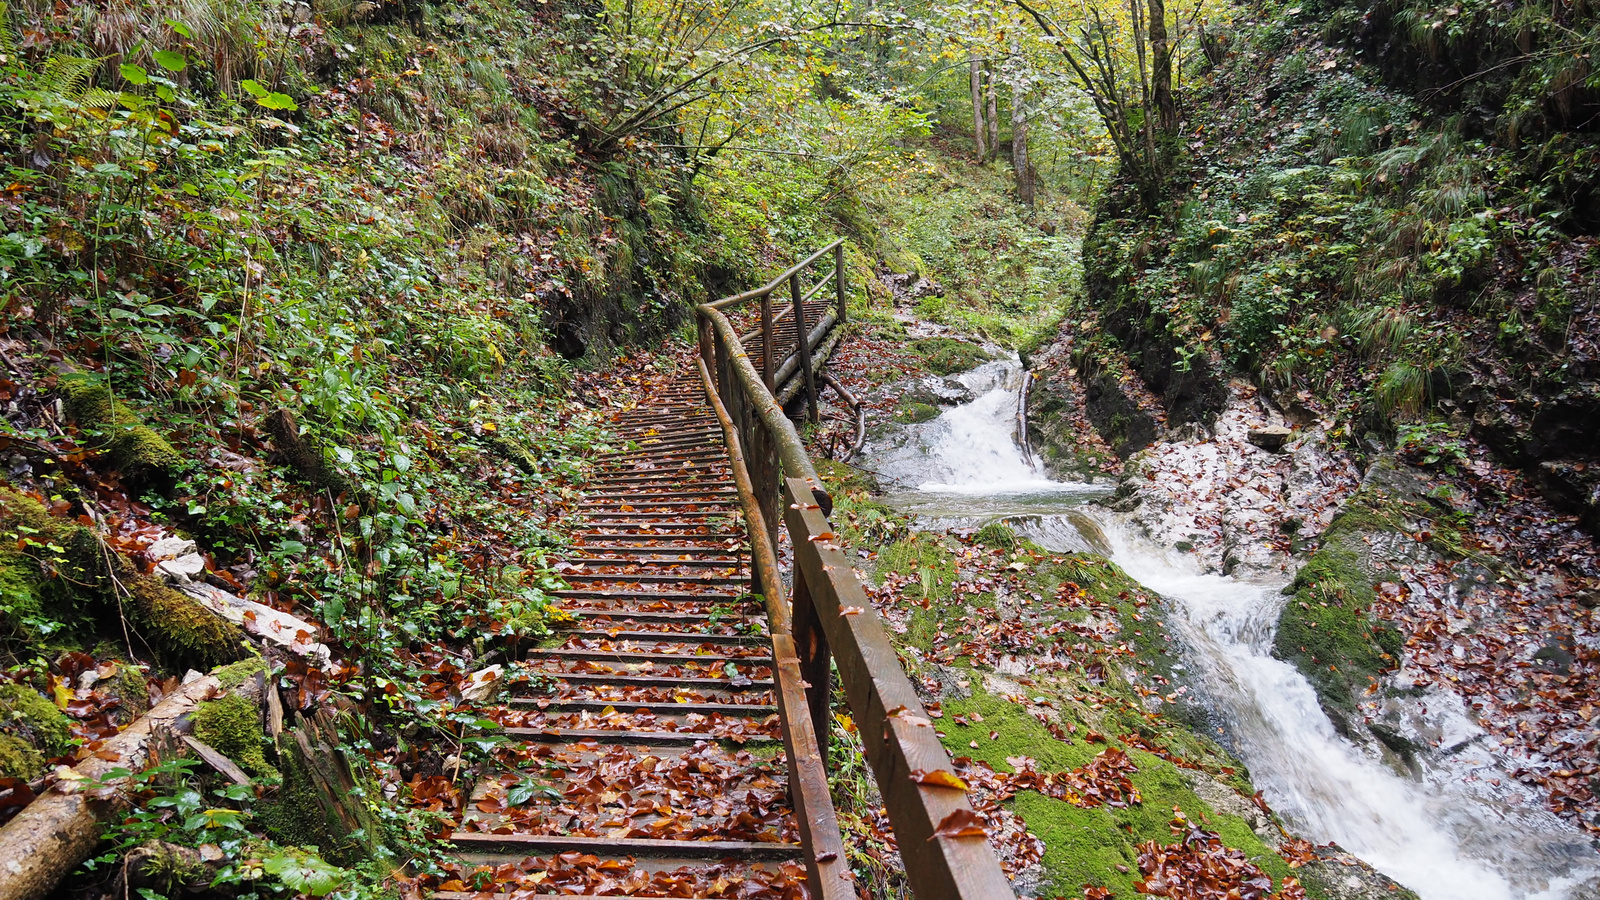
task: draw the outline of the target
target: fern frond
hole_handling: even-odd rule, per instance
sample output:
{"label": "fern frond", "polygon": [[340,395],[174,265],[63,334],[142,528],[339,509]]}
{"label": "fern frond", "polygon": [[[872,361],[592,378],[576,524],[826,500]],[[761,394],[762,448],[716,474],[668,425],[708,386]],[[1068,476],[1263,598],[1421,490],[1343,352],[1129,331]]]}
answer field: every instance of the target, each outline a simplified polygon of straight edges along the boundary
{"label": "fern frond", "polygon": [[69,56],[51,56],[45,63],[37,88],[42,92],[57,95],[71,99],[76,99],[87,89],[90,77],[100,64],[98,60]]}
{"label": "fern frond", "polygon": [[80,108],[98,110],[111,110],[117,106],[121,95],[117,92],[110,91],[102,88],[90,88],[74,99]]}
{"label": "fern frond", "polygon": [[0,53],[9,59],[15,56],[18,49],[15,35],[12,30],[8,5],[0,1]]}

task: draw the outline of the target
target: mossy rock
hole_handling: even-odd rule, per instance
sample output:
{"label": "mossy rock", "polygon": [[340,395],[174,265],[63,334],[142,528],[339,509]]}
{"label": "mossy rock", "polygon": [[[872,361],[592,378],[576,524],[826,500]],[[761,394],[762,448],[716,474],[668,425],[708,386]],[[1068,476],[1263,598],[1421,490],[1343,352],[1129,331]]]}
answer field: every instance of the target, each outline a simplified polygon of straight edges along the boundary
{"label": "mossy rock", "polygon": [[0,683],[0,724],[6,734],[19,740],[46,759],[64,755],[72,749],[71,722],[56,705],[24,683]]}
{"label": "mossy rock", "polygon": [[139,415],[115,397],[108,382],[103,379],[87,376],[75,376],[62,379],[60,386],[68,412],[82,430],[101,432],[100,437],[89,446],[94,450],[107,453],[113,463],[130,481],[141,484],[170,482],[183,464],[183,458],[167,440],[146,425]]}
{"label": "mossy rock", "polygon": [[918,401],[905,401],[900,404],[896,410],[893,417],[895,421],[901,424],[917,424],[937,418],[940,414],[940,409],[934,405]]}
{"label": "mossy rock", "polygon": [[1358,697],[1379,674],[1394,665],[1402,643],[1400,632],[1374,619],[1370,611],[1375,598],[1371,575],[1364,570],[1357,553],[1340,545],[1321,548],[1300,571],[1289,589],[1293,592],[1281,616],[1273,654],[1296,665],[1310,681],[1324,704],[1346,714],[1354,710]]}
{"label": "mossy rock", "polygon": [[1422,481],[1386,456],[1373,464],[1362,487],[1347,501],[1322,535],[1322,547],[1312,555],[1288,589],[1291,595],[1281,616],[1273,650],[1274,655],[1295,665],[1305,675],[1336,722],[1354,713],[1360,695],[1384,672],[1398,665],[1404,640],[1401,632],[1372,615],[1376,582],[1383,580],[1392,561],[1375,551],[1373,536],[1414,531],[1412,523],[1433,522],[1431,548],[1415,545],[1422,553],[1449,552],[1450,541],[1459,539],[1445,521],[1435,519],[1439,511],[1426,501]]}
{"label": "mossy rock", "polygon": [[259,710],[255,704],[236,694],[227,694],[222,697],[201,703],[194,714],[195,737],[232,759],[252,778],[274,782],[281,780],[280,772],[266,760],[267,739],[261,724]]}
{"label": "mossy rock", "polygon": [[994,358],[990,353],[971,343],[948,337],[931,337],[913,341],[909,347],[921,357],[930,371],[940,375],[946,375],[969,370]]}

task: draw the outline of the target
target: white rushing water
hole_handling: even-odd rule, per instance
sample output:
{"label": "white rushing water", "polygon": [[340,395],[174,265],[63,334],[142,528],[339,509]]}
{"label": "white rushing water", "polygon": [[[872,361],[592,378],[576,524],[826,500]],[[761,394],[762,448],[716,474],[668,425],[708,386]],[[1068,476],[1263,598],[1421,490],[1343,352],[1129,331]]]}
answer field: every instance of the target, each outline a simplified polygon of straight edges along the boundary
{"label": "white rushing water", "polygon": [[1576,900],[1594,896],[1596,857],[1582,836],[1543,810],[1509,807],[1452,785],[1406,779],[1337,733],[1308,682],[1294,667],[1271,656],[1270,649],[1283,602],[1282,584],[1256,584],[1225,576],[1200,574],[1191,561],[1142,541],[1123,518],[1083,503],[1105,487],[1051,481],[1029,464],[1015,439],[1015,408],[1023,374],[1016,362],[1000,361],[979,368],[962,379],[976,398],[868,448],[867,465],[899,487],[888,499],[934,526],[976,523],[1010,515],[1026,536],[1055,551],[1093,549],[1111,556],[1134,579],[1170,600],[1169,626],[1183,643],[1209,704],[1228,728],[1228,737],[1268,800],[1299,832],[1317,842],[1335,842],[1427,900]]}

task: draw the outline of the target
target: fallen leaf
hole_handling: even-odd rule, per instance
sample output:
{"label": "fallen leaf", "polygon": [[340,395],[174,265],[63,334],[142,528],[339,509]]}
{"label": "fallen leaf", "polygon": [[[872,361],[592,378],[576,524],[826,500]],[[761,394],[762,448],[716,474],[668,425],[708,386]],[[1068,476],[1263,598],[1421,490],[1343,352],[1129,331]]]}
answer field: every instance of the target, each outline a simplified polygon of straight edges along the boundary
{"label": "fallen leaf", "polygon": [[910,774],[912,781],[918,784],[946,787],[965,791],[969,790],[968,784],[958,776],[951,772],[940,770],[929,771],[921,769],[915,769]]}
{"label": "fallen leaf", "polygon": [[982,818],[970,809],[962,808],[950,813],[941,820],[929,840],[938,837],[987,837],[987,829]]}

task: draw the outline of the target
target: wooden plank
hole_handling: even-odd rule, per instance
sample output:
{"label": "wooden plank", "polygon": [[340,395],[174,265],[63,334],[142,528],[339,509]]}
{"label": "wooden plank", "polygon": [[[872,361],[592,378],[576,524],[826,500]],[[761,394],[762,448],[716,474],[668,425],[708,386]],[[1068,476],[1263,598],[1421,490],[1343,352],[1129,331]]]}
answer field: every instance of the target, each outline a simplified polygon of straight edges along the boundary
{"label": "wooden plank", "polygon": [[766,643],[760,636],[708,634],[697,632],[610,631],[606,630],[585,630],[568,628],[560,630],[558,634],[563,637],[582,637],[622,641],[741,644]]}
{"label": "wooden plank", "polygon": [[[748,578],[741,576],[731,576],[692,574],[622,572],[618,573],[564,571],[559,576],[567,582],[589,582],[631,584],[658,583],[703,584],[748,584]],[[625,567],[637,564],[629,561],[623,561],[618,564]],[[673,566],[673,562],[669,561],[659,564],[665,567]]]}
{"label": "wooden plank", "polygon": [[688,714],[693,713],[708,714],[713,713],[754,717],[763,717],[777,712],[777,707],[769,704],[746,704],[701,702],[679,703],[645,703],[634,701],[585,700],[572,699],[564,700],[551,700],[546,697],[518,697],[508,701],[515,706],[536,706],[543,701],[547,704],[543,711],[568,712],[586,710],[601,710],[611,708],[623,713],[645,711],[657,714]]}
{"label": "wooden plank", "polygon": [[524,853],[532,851],[557,852],[568,850],[580,850],[603,856],[667,856],[708,859],[786,859],[798,857],[803,850],[800,844],[777,842],[718,841],[679,840],[514,834],[504,835],[456,831],[448,838],[454,845],[476,849],[501,849]]}
{"label": "wooden plank", "polygon": [[[585,495],[588,500],[627,500],[631,499],[646,500],[666,499],[679,501],[693,497],[736,497],[738,492],[730,487],[721,487],[728,482],[719,482],[713,485],[684,485],[679,482],[679,489],[671,491],[645,491],[614,493],[590,493]],[[706,487],[716,487],[709,491]]]}
{"label": "wooden plank", "polygon": [[813,424],[819,421],[819,408],[814,375],[811,363],[810,335],[805,326],[805,303],[801,293],[799,272],[791,276],[790,284],[796,318],[797,337],[796,341],[799,364],[804,376],[804,383],[806,392],[807,416]]}
{"label": "wooden plank", "polygon": [[[715,554],[724,558],[710,558],[710,556],[692,556],[687,554],[677,557],[666,555],[626,558],[617,557],[575,556],[568,557],[567,561],[585,566],[611,567],[648,566],[676,567],[725,568],[743,569],[743,557],[725,554]],[[638,550],[648,550],[653,548],[631,548]],[[570,580],[573,573],[568,573],[565,577]]]}
{"label": "wooden plank", "polygon": [[534,649],[525,651],[525,657],[562,658],[590,658],[623,661],[683,661],[702,662],[719,661],[743,664],[770,665],[772,661],[771,656],[733,656],[722,654],[704,654],[661,652],[646,650],[631,651],[627,650],[577,649],[554,648],[550,649]]}
{"label": "wooden plank", "polygon": [[836,544],[820,537],[833,533],[807,481],[791,478],[785,480],[785,518],[795,550],[795,566],[803,572],[818,619],[826,635],[863,742],[863,747],[885,801],[912,889],[918,900],[1010,900],[1014,895],[991,848],[983,838],[934,836],[940,822],[960,810],[972,811],[963,791],[932,785],[919,785],[910,778],[913,771],[951,770],[951,759],[938,740],[927,714],[902,668],[882,622],[860,584],[851,563]]}
{"label": "wooden plank", "polygon": [[668,602],[717,601],[735,601],[744,596],[743,592],[723,593],[700,593],[653,591],[635,591],[566,589],[548,592],[553,596],[576,599],[644,599]]}
{"label": "wooden plank", "polygon": [[696,688],[722,691],[732,693],[768,690],[774,685],[770,680],[749,680],[734,684],[731,679],[670,676],[613,675],[602,673],[576,673],[542,672],[540,673],[571,684],[614,685],[623,685]]}
{"label": "wooden plank", "polygon": [[674,612],[655,610],[630,610],[625,607],[619,608],[562,608],[575,617],[608,619],[618,621],[628,621],[705,622],[711,618],[710,612]]}
{"label": "wooden plank", "polygon": [[826,758],[831,722],[832,673],[826,635],[821,629],[803,571],[797,569],[794,573],[791,605],[792,611],[794,649],[807,690],[809,712],[821,754]]}
{"label": "wooden plank", "polygon": [[539,743],[557,743],[571,741],[593,740],[609,743],[637,744],[719,742],[752,743],[777,741],[782,738],[755,733],[739,736],[721,736],[707,732],[644,731],[627,730],[507,727],[502,730],[505,735]]}

